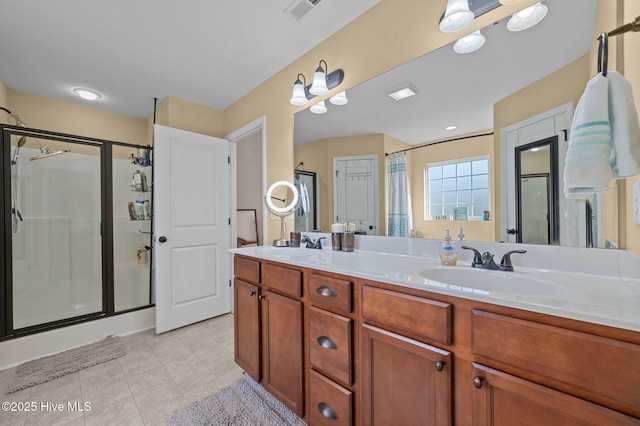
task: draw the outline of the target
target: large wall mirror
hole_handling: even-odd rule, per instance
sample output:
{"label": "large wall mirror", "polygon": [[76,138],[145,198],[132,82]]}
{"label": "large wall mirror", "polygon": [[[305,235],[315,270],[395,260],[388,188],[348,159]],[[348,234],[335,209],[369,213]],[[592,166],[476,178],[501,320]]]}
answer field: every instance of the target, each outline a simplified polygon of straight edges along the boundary
{"label": "large wall mirror", "polygon": [[[503,205],[514,205],[517,201],[515,196],[507,196],[508,190],[501,190],[502,174],[507,173],[498,144],[501,129],[496,127],[495,105],[578,61],[590,52],[594,42],[592,35],[598,0],[547,0],[548,16],[539,24],[522,32],[511,32],[506,29],[507,18],[480,30],[486,41],[482,49],[468,54],[455,54],[452,43],[347,90],[348,104],[339,106],[326,102],[327,110],[325,114],[313,114],[308,108],[294,115],[294,163],[304,162],[306,170],[317,172],[318,179],[319,229],[326,231],[337,216],[337,208],[334,204],[334,157],[378,158],[378,235],[385,235],[385,154],[407,149],[407,170],[412,201],[413,227],[417,234],[429,238],[441,238],[445,227],[457,232],[463,226],[468,239],[487,241],[516,241],[505,237],[500,230],[502,224],[494,222],[495,213],[503,210]],[[489,212],[473,220],[436,220],[429,212],[428,183],[425,178],[428,165],[471,161],[479,158],[489,158]],[[579,245],[575,240],[560,238],[558,227],[584,226],[584,218],[573,222],[567,215],[562,189],[562,173],[555,167],[548,170],[549,178],[530,177],[518,186],[522,198],[523,191],[535,191],[537,187],[545,188],[544,201],[552,203],[544,222],[526,227],[526,239],[540,243]],[[413,88],[416,95],[397,101],[388,96],[389,92],[405,86]],[[607,209],[607,217],[598,216],[595,222],[617,222],[617,209]],[[558,144],[566,144],[563,132],[571,122],[567,119],[567,126],[557,130]],[[532,226],[544,227],[543,235],[531,237]],[[536,214],[525,212],[519,218],[523,222]],[[526,112],[530,102],[524,101],[517,105]],[[509,178],[515,182],[523,177],[514,174]],[[430,147],[415,147],[432,143]],[[525,155],[520,147],[519,156]],[[597,241],[594,246],[605,245]],[[453,131],[447,126],[457,126]]]}

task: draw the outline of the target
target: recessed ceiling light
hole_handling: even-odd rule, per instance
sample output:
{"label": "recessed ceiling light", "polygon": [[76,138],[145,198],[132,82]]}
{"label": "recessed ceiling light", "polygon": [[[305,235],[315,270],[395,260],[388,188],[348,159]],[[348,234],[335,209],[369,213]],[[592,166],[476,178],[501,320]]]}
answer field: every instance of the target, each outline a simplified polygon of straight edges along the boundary
{"label": "recessed ceiling light", "polygon": [[449,131],[452,130],[454,130],[458,127],[455,125],[452,125],[445,127],[445,130]]}
{"label": "recessed ceiling light", "polygon": [[80,88],[76,88],[72,91],[84,99],[93,101],[102,98],[101,94],[95,91],[88,89]]}
{"label": "recessed ceiling light", "polygon": [[419,89],[410,83],[408,82],[391,89],[388,89],[385,93],[389,96],[396,101],[400,101],[401,100],[409,97],[414,96],[419,92]]}

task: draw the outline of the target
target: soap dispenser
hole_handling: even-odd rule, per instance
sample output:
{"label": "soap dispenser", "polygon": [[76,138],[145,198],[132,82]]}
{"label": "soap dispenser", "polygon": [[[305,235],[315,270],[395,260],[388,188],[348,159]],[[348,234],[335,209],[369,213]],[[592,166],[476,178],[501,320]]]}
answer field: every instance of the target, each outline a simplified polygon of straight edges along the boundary
{"label": "soap dispenser", "polygon": [[457,253],[452,243],[452,240],[449,229],[445,229],[446,232],[445,235],[440,253],[441,264],[447,266],[455,266],[457,263]]}

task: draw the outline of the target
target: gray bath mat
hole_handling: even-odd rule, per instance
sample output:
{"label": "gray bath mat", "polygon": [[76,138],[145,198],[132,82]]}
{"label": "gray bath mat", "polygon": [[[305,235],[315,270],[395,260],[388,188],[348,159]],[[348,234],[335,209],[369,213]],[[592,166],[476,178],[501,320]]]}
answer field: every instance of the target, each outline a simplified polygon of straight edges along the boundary
{"label": "gray bath mat", "polygon": [[39,384],[49,381],[54,379],[125,355],[124,347],[119,337],[110,336],[102,340],[55,354],[32,360],[19,365],[16,369],[15,376],[6,389],[8,394]]}
{"label": "gray bath mat", "polygon": [[202,426],[209,425],[258,426],[306,426],[304,422],[280,402],[272,396],[263,388],[247,375],[244,379],[240,379],[229,386],[211,395],[200,401],[191,404],[176,411],[167,417],[167,425],[173,426],[192,425]]}

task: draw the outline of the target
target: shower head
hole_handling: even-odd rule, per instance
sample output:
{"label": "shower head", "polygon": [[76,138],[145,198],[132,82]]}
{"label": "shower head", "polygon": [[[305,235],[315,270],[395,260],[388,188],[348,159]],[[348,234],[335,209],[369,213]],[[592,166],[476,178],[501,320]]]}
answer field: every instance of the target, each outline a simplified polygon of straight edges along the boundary
{"label": "shower head", "polygon": [[37,160],[53,156],[65,153],[70,151],[69,149],[52,152],[50,150],[48,146],[44,146],[40,148],[42,154],[34,157],[30,158],[31,161]]}
{"label": "shower head", "polygon": [[24,146],[26,142],[26,138],[25,136],[21,136],[18,141],[17,143],[17,147],[15,148],[13,156],[11,162],[12,164],[16,164],[18,160],[18,157],[19,149]]}

